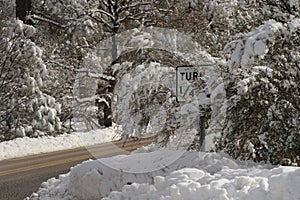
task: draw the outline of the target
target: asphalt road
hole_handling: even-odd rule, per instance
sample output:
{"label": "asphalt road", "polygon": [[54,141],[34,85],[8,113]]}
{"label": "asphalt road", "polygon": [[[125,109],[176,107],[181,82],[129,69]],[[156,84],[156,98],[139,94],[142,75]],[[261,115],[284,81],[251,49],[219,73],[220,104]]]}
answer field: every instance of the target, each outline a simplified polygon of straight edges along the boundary
{"label": "asphalt road", "polygon": [[49,153],[42,154],[6,160],[0,162],[0,200],[22,200],[30,195],[40,187],[41,183],[52,177],[58,177],[59,174],[63,174],[69,172],[71,167],[85,160],[98,158],[109,157],[120,154],[125,154],[133,150],[146,145],[152,142],[155,138],[146,138],[148,139],[135,140],[131,139],[124,143],[120,141],[112,143],[107,143],[86,147]]}

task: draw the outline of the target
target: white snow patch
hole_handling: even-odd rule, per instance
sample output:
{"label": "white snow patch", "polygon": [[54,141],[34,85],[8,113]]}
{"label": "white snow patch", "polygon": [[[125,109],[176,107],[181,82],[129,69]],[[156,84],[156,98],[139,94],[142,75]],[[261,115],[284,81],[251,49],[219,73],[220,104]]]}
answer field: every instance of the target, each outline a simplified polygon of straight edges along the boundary
{"label": "white snow patch", "polygon": [[253,63],[256,57],[263,58],[266,53],[268,52],[268,48],[267,44],[270,45],[274,44],[274,41],[276,33],[281,31],[284,29],[282,24],[273,20],[270,20],[256,29],[248,33],[241,39],[232,42],[226,45],[225,52],[232,48],[234,49],[228,62],[229,66],[232,67],[238,66],[247,67],[248,65]]}
{"label": "white snow patch", "polygon": [[297,18],[293,20],[289,23],[289,27],[291,31],[292,32],[296,32],[300,27],[300,18]]}

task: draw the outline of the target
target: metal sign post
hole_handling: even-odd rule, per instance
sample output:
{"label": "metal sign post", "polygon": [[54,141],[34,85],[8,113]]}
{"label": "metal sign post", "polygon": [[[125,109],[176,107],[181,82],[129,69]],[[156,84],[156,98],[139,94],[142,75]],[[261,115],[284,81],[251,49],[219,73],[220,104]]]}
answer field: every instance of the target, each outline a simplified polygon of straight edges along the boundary
{"label": "metal sign post", "polygon": [[200,138],[199,140],[200,150],[201,152],[205,152],[205,134],[206,136],[205,127],[205,123],[206,119],[205,118],[205,114],[202,109],[202,106],[199,105],[200,116],[199,119],[199,124],[200,128],[199,133]]}

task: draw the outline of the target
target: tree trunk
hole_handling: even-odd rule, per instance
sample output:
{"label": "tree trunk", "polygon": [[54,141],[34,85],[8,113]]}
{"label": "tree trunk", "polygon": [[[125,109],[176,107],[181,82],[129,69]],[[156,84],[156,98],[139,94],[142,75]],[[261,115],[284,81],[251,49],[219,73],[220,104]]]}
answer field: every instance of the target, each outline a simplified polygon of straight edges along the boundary
{"label": "tree trunk", "polygon": [[25,23],[31,23],[30,21],[26,20],[26,16],[30,13],[31,9],[31,0],[16,0],[16,18],[20,19],[21,20]]}
{"label": "tree trunk", "polygon": [[112,62],[116,60],[117,56],[117,46],[115,36],[115,34],[113,34],[112,37],[112,47],[111,52],[112,58]]}

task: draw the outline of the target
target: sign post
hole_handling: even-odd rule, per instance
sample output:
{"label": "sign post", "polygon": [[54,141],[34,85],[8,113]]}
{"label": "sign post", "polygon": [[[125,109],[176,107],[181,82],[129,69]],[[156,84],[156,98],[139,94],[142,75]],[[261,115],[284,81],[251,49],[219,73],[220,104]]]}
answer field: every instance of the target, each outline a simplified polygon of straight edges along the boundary
{"label": "sign post", "polygon": [[205,129],[205,114],[202,110],[201,106],[199,106],[200,113],[199,122],[200,130],[199,134],[200,136],[199,143],[200,147],[200,151],[203,152],[205,151],[205,134],[206,136]]}
{"label": "sign post", "polygon": [[[189,98],[197,96],[201,89],[199,87],[195,87],[195,83],[198,81],[201,76],[202,78],[202,73],[199,71],[193,66],[178,66],[176,69],[176,91],[177,101],[180,102],[185,102],[190,99]],[[206,114],[208,109],[206,108],[207,106],[207,101],[202,101],[206,103],[203,105],[199,103],[199,139],[200,151],[204,152],[205,150],[205,137],[206,133],[205,132]],[[207,95],[205,95],[205,98],[207,98]]]}

